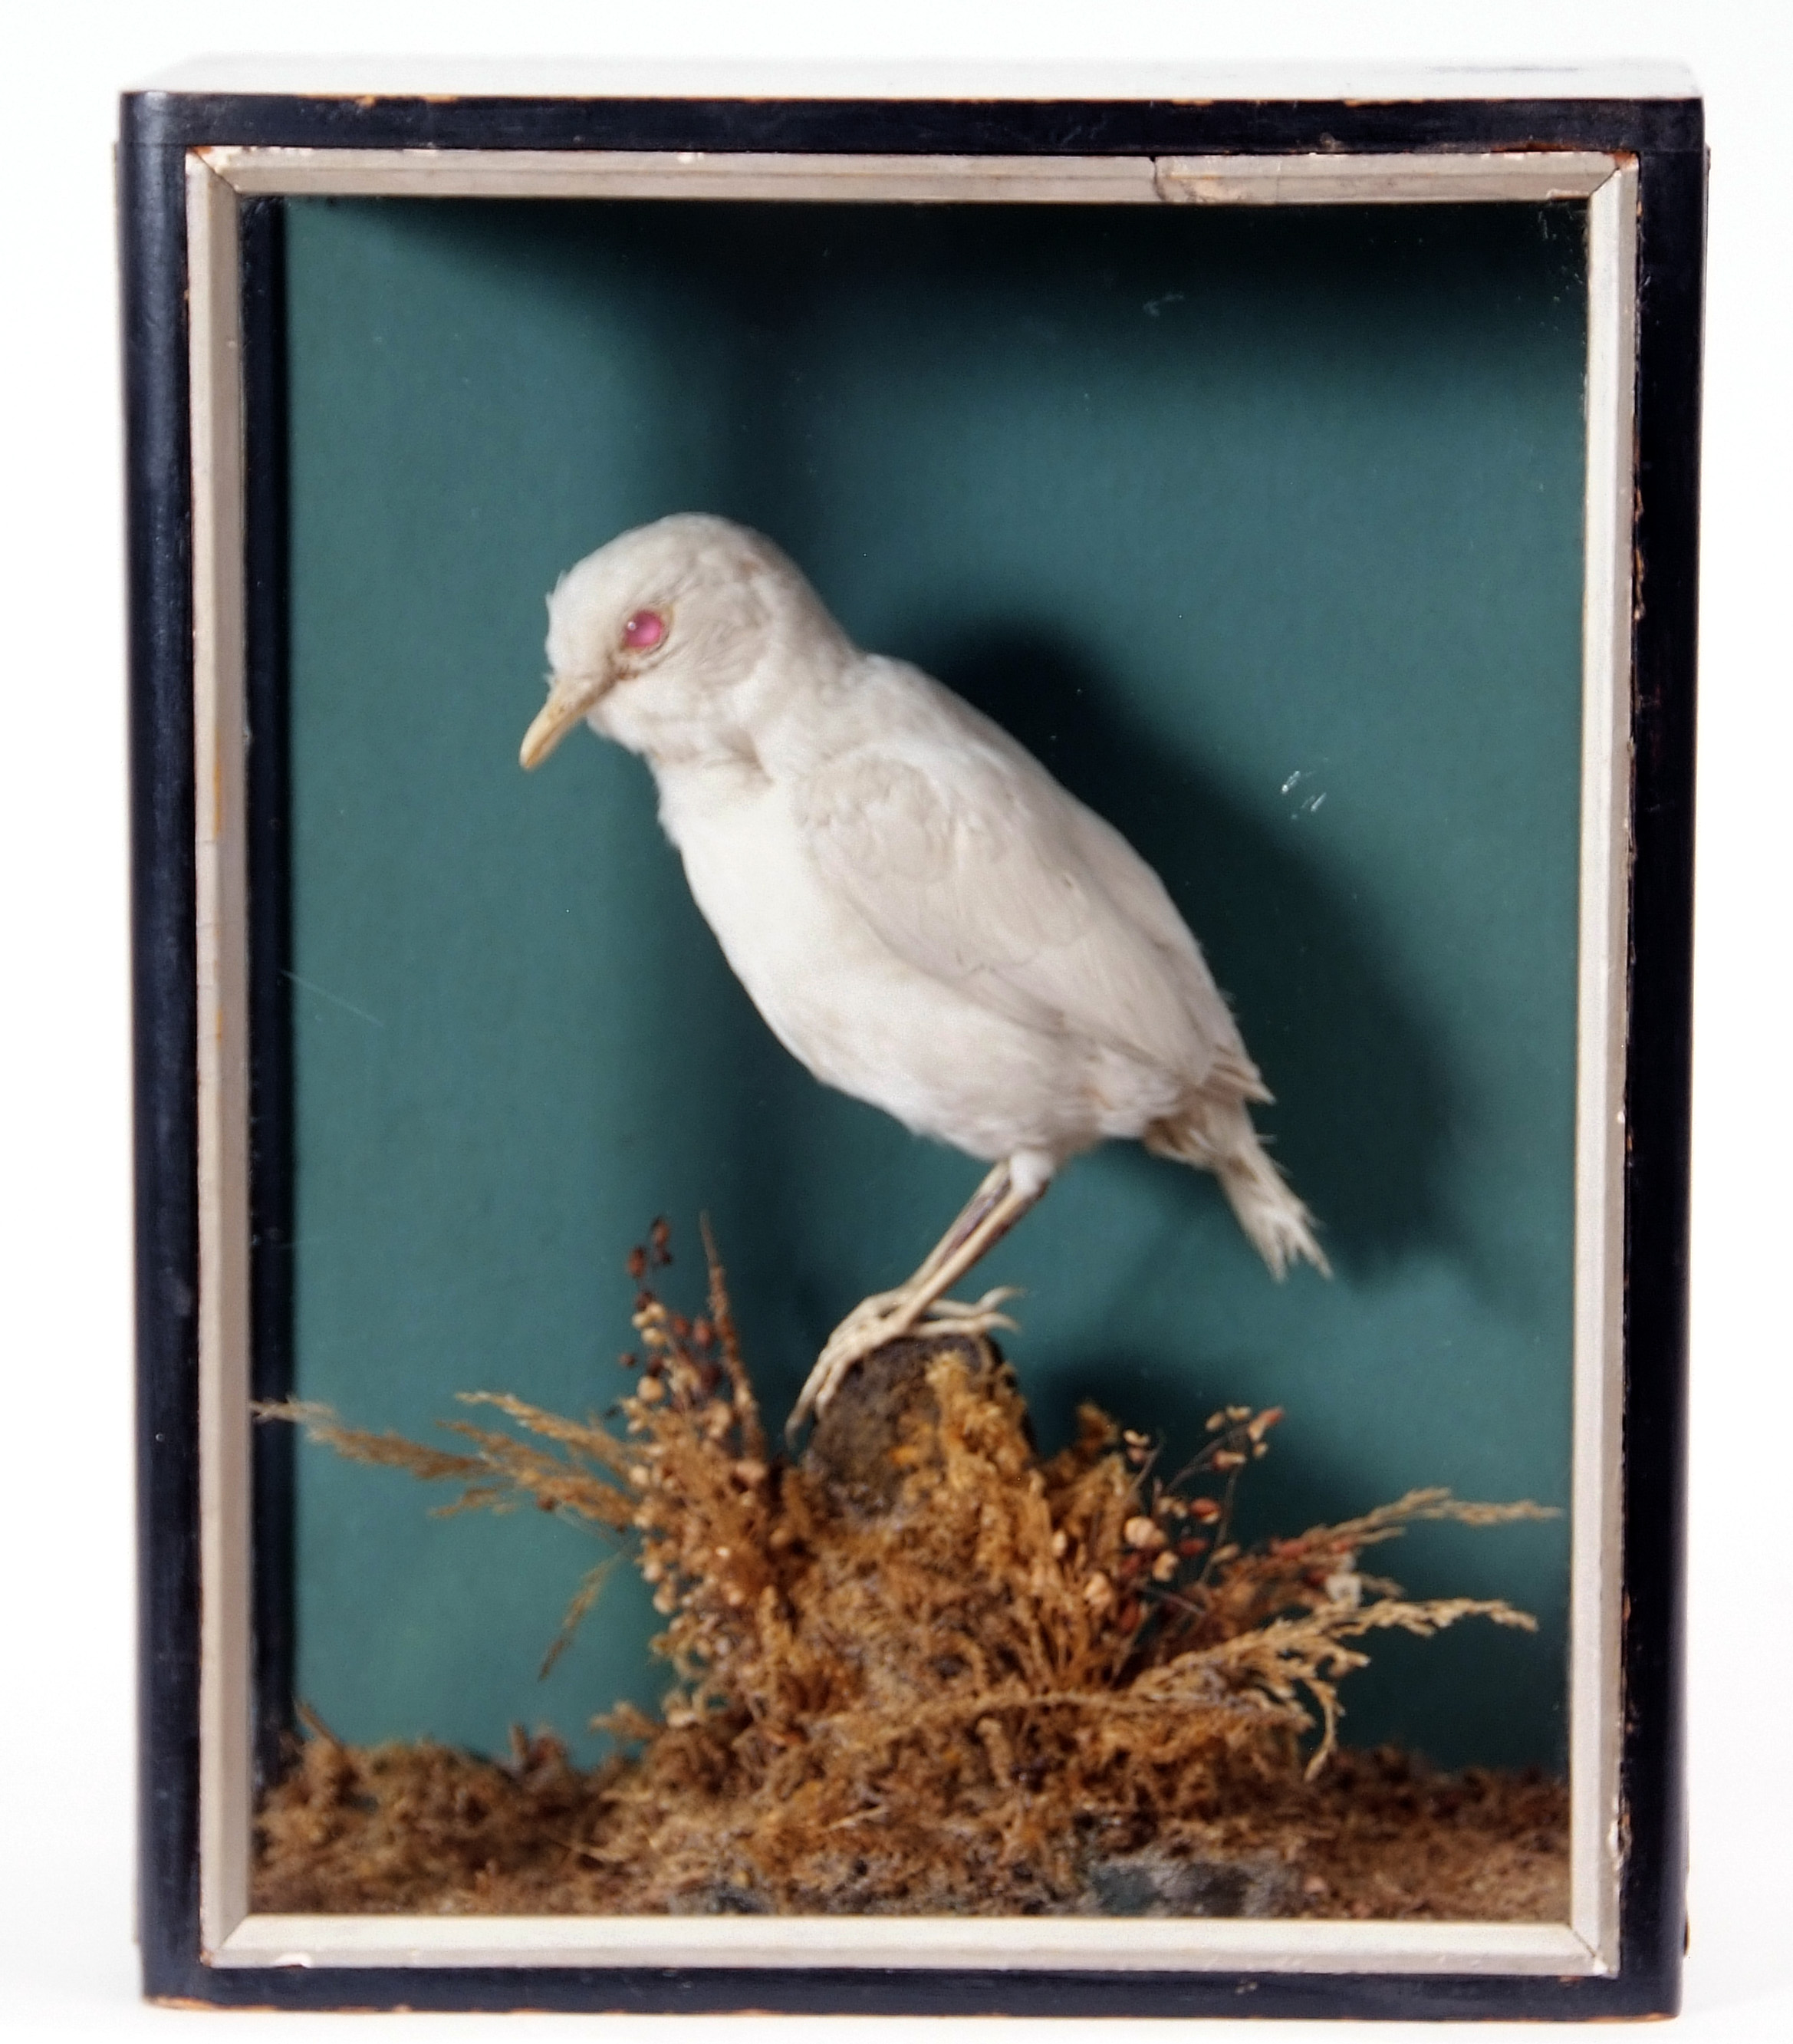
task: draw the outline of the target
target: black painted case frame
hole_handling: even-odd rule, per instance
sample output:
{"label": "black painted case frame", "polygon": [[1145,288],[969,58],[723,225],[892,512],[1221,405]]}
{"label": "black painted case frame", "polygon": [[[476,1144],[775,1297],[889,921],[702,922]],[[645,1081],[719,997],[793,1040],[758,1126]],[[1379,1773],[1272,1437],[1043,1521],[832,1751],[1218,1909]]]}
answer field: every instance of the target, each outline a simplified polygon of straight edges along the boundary
{"label": "black painted case frame", "polygon": [[[141,1931],[146,1992],[156,1999],[289,2008],[346,2007],[797,2012],[1611,2018],[1672,2012],[1684,1939],[1682,1636],[1699,387],[1706,151],[1698,101],[1680,98],[1086,101],[373,98],[145,91],[122,103],[120,172],[129,486],[140,1523]],[[201,1951],[198,1899],[198,1310],[192,474],[190,463],[185,156],[213,144],[359,148],[659,149],[957,156],[1211,156],[1595,149],[1634,158],[1638,175],[1632,732],[1633,834],[1624,1173],[1623,1681],[1620,1961],[1615,1975],[934,1970],[907,1968],[218,1967]],[[248,712],[252,1304],[257,1388],[277,1389],[283,1370],[288,1295],[289,1093],[284,959],[283,599],[277,205],[246,202],[242,213]],[[275,1581],[288,1533],[289,1443],[257,1443],[254,1509],[259,1580]],[[254,1614],[259,1695],[273,1699],[290,1663],[284,1599],[263,1594]],[[284,1708],[263,1706],[255,1741],[265,1766],[284,1723]]]}

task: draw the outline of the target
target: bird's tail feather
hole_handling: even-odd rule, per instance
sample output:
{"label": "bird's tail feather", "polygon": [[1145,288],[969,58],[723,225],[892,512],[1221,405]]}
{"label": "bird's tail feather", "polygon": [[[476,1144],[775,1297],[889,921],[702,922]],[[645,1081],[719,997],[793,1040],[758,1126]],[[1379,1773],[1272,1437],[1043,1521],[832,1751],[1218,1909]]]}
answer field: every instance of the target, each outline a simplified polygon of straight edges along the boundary
{"label": "bird's tail feather", "polygon": [[1278,1281],[1295,1260],[1305,1261],[1324,1275],[1330,1275],[1330,1265],[1315,1237],[1314,1216],[1291,1188],[1263,1147],[1242,1105],[1230,1103],[1188,1112],[1156,1124],[1143,1138],[1149,1151],[1214,1172],[1241,1227]]}

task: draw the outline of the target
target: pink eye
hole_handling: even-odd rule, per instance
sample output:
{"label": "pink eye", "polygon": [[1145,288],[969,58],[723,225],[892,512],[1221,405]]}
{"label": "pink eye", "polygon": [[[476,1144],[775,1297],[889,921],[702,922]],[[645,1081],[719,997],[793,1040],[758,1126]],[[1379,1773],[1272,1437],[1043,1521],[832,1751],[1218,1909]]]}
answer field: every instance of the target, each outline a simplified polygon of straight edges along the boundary
{"label": "pink eye", "polygon": [[660,613],[645,608],[632,614],[624,625],[622,636],[624,644],[639,649],[652,648],[663,639],[666,628],[665,620]]}

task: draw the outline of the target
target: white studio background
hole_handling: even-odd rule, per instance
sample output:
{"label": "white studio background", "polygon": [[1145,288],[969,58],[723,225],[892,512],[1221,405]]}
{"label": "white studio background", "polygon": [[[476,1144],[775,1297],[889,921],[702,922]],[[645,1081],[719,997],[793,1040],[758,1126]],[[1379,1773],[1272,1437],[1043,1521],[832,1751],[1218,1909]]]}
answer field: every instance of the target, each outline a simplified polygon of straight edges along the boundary
{"label": "white studio background", "polygon": [[[347,2037],[402,2021],[407,2038],[497,2037],[505,2019],[211,2015],[140,2007],[131,1934],[134,1765],[127,897],[119,442],[110,149],[117,92],[189,56],[246,52],[1116,63],[1268,60],[1545,63],[1630,56],[1686,60],[1707,94],[1713,163],[1706,432],[1695,1269],[1691,1681],[1694,1936],[1684,2031],[1700,2038],[1793,2037],[1793,1792],[1785,1750],[1793,1655],[1783,1499],[1793,1412],[1784,1275],[1788,1198],[1787,809],[1793,721],[1787,620],[1793,314],[1785,133],[1793,16],[1764,0],[1261,0],[1250,6],[1181,0],[662,1],[642,10],[605,0],[67,0],[10,12],[6,33],[4,450],[0,503],[5,724],[0,749],[0,888],[4,889],[4,1005],[0,1006],[0,1339],[6,1449],[0,1511],[0,2032],[10,2037]],[[607,2035],[769,2036],[773,2019],[612,2021]],[[816,2035],[873,2027],[816,2020],[797,2027]],[[1280,2035],[1370,2034],[1297,2023]]]}

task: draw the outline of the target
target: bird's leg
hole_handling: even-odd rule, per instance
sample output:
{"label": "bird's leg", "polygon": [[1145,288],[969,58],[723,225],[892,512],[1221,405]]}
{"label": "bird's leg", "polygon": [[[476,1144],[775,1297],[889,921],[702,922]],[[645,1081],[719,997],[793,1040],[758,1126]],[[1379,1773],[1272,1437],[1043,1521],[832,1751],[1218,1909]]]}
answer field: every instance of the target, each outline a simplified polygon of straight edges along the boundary
{"label": "bird's leg", "polygon": [[855,1364],[885,1343],[912,1333],[923,1324],[973,1334],[1013,1324],[996,1310],[1012,1291],[1000,1287],[970,1305],[946,1299],[946,1291],[996,1245],[1043,1194],[1052,1178],[1051,1162],[1035,1152],[1022,1152],[993,1167],[970,1201],[912,1277],[896,1290],[871,1296],[854,1309],[831,1334],[801,1393],[786,1429],[793,1436],[811,1412],[825,1411],[839,1385]]}
{"label": "bird's leg", "polygon": [[993,1166],[958,1216],[908,1281],[911,1286],[925,1284],[973,1233],[1002,1199],[1009,1187],[1010,1165],[1006,1159]]}
{"label": "bird's leg", "polygon": [[[996,1324],[1012,1325],[992,1309],[1012,1294],[1012,1288],[999,1288],[972,1305],[934,1295],[924,1307],[916,1308],[916,1293],[932,1286],[932,1281],[985,1221],[1005,1196],[1010,1184],[1010,1166],[1006,1161],[994,1166],[952,1225],[908,1281],[896,1290],[874,1293],[861,1301],[831,1334],[823,1359],[866,1330],[886,1329],[893,1315],[908,1314],[978,1331]],[[877,1335],[879,1341],[895,1338],[886,1331]],[[943,1283],[949,1285],[954,1278],[948,1274]]]}

